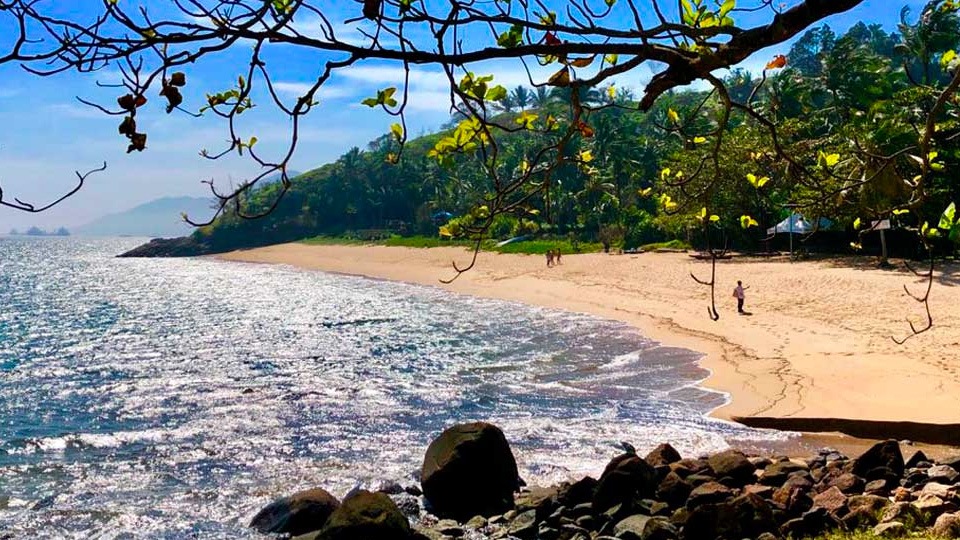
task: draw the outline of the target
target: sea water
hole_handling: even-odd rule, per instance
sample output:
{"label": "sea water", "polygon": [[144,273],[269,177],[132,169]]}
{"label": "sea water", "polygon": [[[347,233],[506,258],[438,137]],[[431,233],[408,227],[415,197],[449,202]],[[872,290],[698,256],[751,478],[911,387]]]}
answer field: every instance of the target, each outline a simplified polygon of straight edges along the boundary
{"label": "sea water", "polygon": [[306,488],[323,487],[339,496],[358,484],[374,488],[387,480],[415,486],[423,454],[432,437],[454,422],[484,420],[500,425],[512,445],[527,483],[548,483],[600,472],[624,440],[642,451],[667,440],[688,456],[718,450],[734,440],[775,441],[787,435],[748,429],[706,418],[704,414],[724,403],[726,396],[697,386],[708,373],[697,365],[699,353],[654,343],[627,325],[578,314],[450,294],[438,289],[274,266],[224,262],[213,259],[120,259],[113,256],[135,245],[138,239],[0,239],[0,537],[35,538],[258,538],[245,527],[257,510],[272,499]]}

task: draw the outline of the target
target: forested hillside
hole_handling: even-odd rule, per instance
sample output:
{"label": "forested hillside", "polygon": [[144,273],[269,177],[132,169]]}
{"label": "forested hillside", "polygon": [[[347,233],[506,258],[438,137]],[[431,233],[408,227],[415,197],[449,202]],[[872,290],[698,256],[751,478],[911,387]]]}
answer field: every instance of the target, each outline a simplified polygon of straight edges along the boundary
{"label": "forested hillside", "polygon": [[[737,70],[726,77],[731,99],[767,113],[762,119],[747,117],[752,111],[734,108],[729,131],[720,142],[702,136],[715,129],[725,95],[693,89],[664,96],[649,113],[638,112],[630,89],[606,87],[581,92],[579,101],[594,108],[579,136],[561,150],[569,159],[552,176],[547,193],[516,206],[509,214],[496,216],[486,234],[496,239],[520,235],[557,235],[627,247],[674,238],[703,243],[705,233],[738,249],[763,250],[767,229],[788,215],[794,205],[811,220],[822,216],[833,221],[831,250],[859,250],[861,242],[875,242],[869,234],[857,235],[874,219],[890,219],[899,228],[934,227],[949,202],[960,199],[960,183],[943,171],[958,171],[960,128],[954,105],[947,121],[937,126],[936,152],[927,157],[932,171],[923,202],[912,203],[907,195],[917,172],[914,156],[891,164],[885,157],[915,143],[925,118],[918,104],[935,100],[955,67],[960,30],[956,13],[932,9],[921,16],[904,11],[898,33],[888,33],[878,25],[858,24],[841,36],[825,26],[807,32],[784,58],[775,58],[764,74]],[[496,193],[478,155],[436,151],[469,128],[469,122],[454,118],[443,132],[408,141],[397,160],[396,133],[386,134],[365,149],[353,148],[336,161],[299,176],[274,212],[260,220],[246,220],[227,214],[193,235],[213,250],[294,240],[319,235],[347,235],[381,231],[457,238],[474,234],[473,227],[487,220],[485,199]],[[570,88],[515,88],[499,100],[500,124],[545,126],[570,114]],[[523,170],[534,151],[546,145],[542,130],[498,135],[499,168]],[[272,183],[248,195],[249,213],[269,208],[280,186]],[[896,247],[906,256],[920,252],[916,233],[892,233]],[[810,183],[797,169],[819,170],[818,183]],[[771,150],[779,143],[794,160],[784,162]],[[441,228],[437,218],[447,213],[454,218]],[[937,241],[947,249],[948,226]],[[883,166],[871,168],[872,156]]]}

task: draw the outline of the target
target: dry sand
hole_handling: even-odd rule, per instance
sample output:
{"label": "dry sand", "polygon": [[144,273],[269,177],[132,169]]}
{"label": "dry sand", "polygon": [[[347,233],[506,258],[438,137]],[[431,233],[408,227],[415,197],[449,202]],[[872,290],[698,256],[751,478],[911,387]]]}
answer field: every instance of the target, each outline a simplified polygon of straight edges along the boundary
{"label": "dry sand", "polygon": [[[796,262],[742,258],[717,263],[717,302],[721,317],[716,323],[708,317],[709,289],[693,282],[691,272],[708,279],[711,266],[681,253],[629,255],[588,254],[563,256],[563,265],[547,269],[544,256],[481,253],[475,268],[447,286],[439,281],[453,276],[451,261],[467,264],[471,254],[459,248],[418,249],[376,246],[316,246],[288,244],[224,254],[226,260],[279,264],[435,286],[456,292],[593,314],[635,325],[646,335],[668,345],[687,347],[707,354],[702,364],[713,372],[704,385],[731,394],[731,403],[712,413],[717,417],[761,426],[808,431],[842,431],[868,438],[893,437],[960,445],[960,426],[940,426],[960,422],[960,282],[957,266],[945,268],[934,287],[931,303],[936,328],[899,346],[890,337],[910,334],[906,318],[924,321],[922,306],[905,295],[904,284],[919,292],[925,283],[904,270],[878,270],[867,260]],[[748,285],[746,307],[751,316],[738,316],[732,292],[738,278]]]}

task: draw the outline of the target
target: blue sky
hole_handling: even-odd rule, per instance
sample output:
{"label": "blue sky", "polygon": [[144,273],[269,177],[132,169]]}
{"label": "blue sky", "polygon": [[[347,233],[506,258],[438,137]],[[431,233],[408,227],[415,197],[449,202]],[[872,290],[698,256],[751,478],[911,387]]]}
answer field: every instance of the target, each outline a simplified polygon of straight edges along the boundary
{"label": "blue sky", "polygon": [[[116,132],[117,120],[76,102],[77,95],[111,104],[117,93],[97,88],[95,82],[112,82],[119,76],[113,67],[94,75],[65,74],[50,78],[37,78],[12,65],[0,66],[0,182],[6,194],[41,204],[73,186],[75,169],[88,169],[107,161],[109,170],[93,177],[81,192],[50,212],[32,216],[0,207],[0,234],[11,228],[71,226],[163,196],[207,195],[207,187],[200,182],[209,179],[222,186],[248,177],[254,170],[248,160],[232,158],[213,162],[199,157],[200,149],[216,150],[227,137],[224,124],[213,118],[194,119],[182,114],[164,115],[159,97],[151,99],[138,122],[149,134],[148,150],[141,154],[125,155],[126,143]],[[362,99],[400,80],[398,66],[380,62],[367,62],[338,73],[319,94],[321,104],[302,125],[300,146],[291,167],[302,172],[333,160],[352,146],[362,146],[388,129],[392,118],[358,104]],[[434,130],[449,117],[445,77],[435,67],[415,69],[411,79],[411,100],[408,110],[408,130],[412,136]],[[241,46],[187,69],[188,85],[186,107],[196,110],[202,105],[203,92],[227,89],[249,62],[247,47]],[[292,100],[318,74],[319,54],[277,45],[265,57],[278,90]],[[826,21],[840,33],[859,21],[879,23],[894,31],[903,5],[910,6],[916,16],[926,2],[921,0],[867,0],[854,10]],[[257,100],[266,105],[245,116],[242,133],[259,137],[258,149],[268,154],[279,152],[289,135],[288,121],[269,109],[265,100]],[[520,64],[504,62],[471,67],[474,71],[495,74],[498,82],[512,88],[528,79]],[[83,17],[100,2],[45,2],[68,14]],[[323,0],[314,4],[334,14],[333,22],[346,20],[345,6],[356,11],[356,4],[339,0]],[[742,65],[756,73],[774,54],[786,52],[790,44],[761,51]],[[620,86],[640,87],[652,74],[646,66],[615,81]],[[298,22],[303,32],[316,32],[317,24],[306,17]],[[0,54],[6,50],[8,33],[0,21]],[[355,39],[359,35],[343,26],[340,37]],[[170,3],[166,1],[150,0],[151,10]],[[564,2],[546,0],[547,5],[560,5]]]}

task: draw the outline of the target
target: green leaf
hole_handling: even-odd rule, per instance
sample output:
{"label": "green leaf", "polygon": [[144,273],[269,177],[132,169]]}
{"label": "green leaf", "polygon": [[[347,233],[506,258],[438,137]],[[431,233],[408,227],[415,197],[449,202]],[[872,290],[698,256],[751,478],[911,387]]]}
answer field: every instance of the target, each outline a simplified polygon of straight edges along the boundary
{"label": "green leaf", "polygon": [[939,224],[939,228],[945,230],[951,230],[956,221],[956,207],[955,203],[951,202],[941,216]]}

